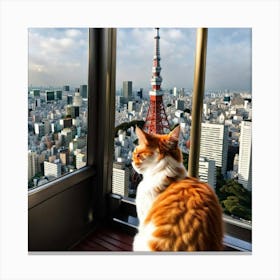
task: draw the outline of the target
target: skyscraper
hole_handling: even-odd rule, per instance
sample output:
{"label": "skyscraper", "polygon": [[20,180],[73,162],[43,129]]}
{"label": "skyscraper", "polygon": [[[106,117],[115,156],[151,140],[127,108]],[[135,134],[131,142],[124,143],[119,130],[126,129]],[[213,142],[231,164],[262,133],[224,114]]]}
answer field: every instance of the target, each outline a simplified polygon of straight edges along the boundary
{"label": "skyscraper", "polygon": [[252,160],[252,123],[249,121],[242,121],[241,124],[241,128],[240,141],[239,139],[240,145],[239,152],[238,173],[238,180],[246,189],[251,190],[252,188],[252,168],[251,164]]}
{"label": "skyscraper", "polygon": [[64,85],[63,87],[63,91],[70,91],[70,86],[68,85]]}
{"label": "skyscraper", "polygon": [[62,90],[56,90],[55,95],[55,99],[58,100],[62,100]]}
{"label": "skyscraper", "polygon": [[161,68],[160,63],[160,49],[159,42],[160,38],[159,33],[159,28],[156,28],[157,32],[156,36],[154,37],[155,41],[155,54],[153,60],[152,75],[151,83],[152,89],[149,93],[150,97],[150,103],[147,114],[146,121],[144,125],[144,129],[149,133],[163,134],[170,130],[169,124],[165,110],[163,102],[163,94],[161,88],[162,77],[160,75]]}
{"label": "skyscraper", "polygon": [[123,81],[123,97],[125,97],[126,101],[127,102],[131,100],[132,98],[132,81]]}
{"label": "skyscraper", "polygon": [[81,95],[79,91],[79,89],[77,89],[74,95],[73,100],[73,106],[82,106],[83,100]]}
{"label": "skyscraper", "polygon": [[179,100],[175,100],[175,107],[178,111],[179,110],[183,111],[185,108],[184,107],[185,103],[184,105],[184,100],[183,100],[177,99]]}
{"label": "skyscraper", "polygon": [[34,89],[30,91],[30,95],[32,95],[34,97],[40,97],[40,90],[38,89]]}
{"label": "skyscraper", "polygon": [[201,126],[201,132],[200,153],[200,157],[204,157],[209,160],[214,160],[216,167],[221,167],[222,174],[226,173],[227,164],[228,142],[228,127],[222,124],[202,123]]}
{"label": "skyscraper", "polygon": [[87,99],[88,95],[87,89],[87,85],[80,85],[80,96],[81,94],[82,98]]}
{"label": "skyscraper", "polygon": [[215,161],[213,160],[208,160],[205,158],[200,158],[199,161],[199,178],[202,182],[206,182],[207,183],[213,188],[217,187],[216,186],[216,174]]}
{"label": "skyscraper", "polygon": [[55,100],[55,92],[50,90],[46,90],[48,91],[45,91],[45,94],[46,102],[51,102]]}
{"label": "skyscraper", "polygon": [[39,138],[40,138],[45,135],[45,127],[43,123],[36,123],[38,122],[34,123],[34,129],[36,136],[37,134]]}
{"label": "skyscraper", "polygon": [[36,175],[35,174],[39,172],[39,158],[36,152],[28,151],[28,180],[29,180]]}
{"label": "skyscraper", "polygon": [[116,194],[118,194],[122,196],[128,196],[129,178],[129,171],[127,167],[126,168],[124,163],[122,163],[117,162],[113,164],[112,184],[112,192]]}

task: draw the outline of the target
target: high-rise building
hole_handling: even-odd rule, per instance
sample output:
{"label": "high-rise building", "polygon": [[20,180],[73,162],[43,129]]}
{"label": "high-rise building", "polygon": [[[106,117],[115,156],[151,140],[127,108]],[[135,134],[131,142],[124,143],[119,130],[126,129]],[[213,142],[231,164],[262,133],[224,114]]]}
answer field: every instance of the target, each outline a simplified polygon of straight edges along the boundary
{"label": "high-rise building", "polygon": [[200,153],[200,157],[204,157],[209,160],[214,160],[216,167],[220,167],[223,175],[226,173],[227,164],[228,144],[228,127],[222,124],[202,123],[201,126],[201,132]]}
{"label": "high-rise building", "polygon": [[77,153],[76,158],[76,168],[79,169],[85,166],[86,166],[87,162],[86,157],[86,155],[82,153]]}
{"label": "high-rise building", "polygon": [[73,106],[74,118],[79,117],[80,107],[78,106]]}
{"label": "high-rise building", "polygon": [[216,172],[215,161],[213,160],[207,160],[206,158],[202,158],[202,156],[199,160],[199,177],[202,182],[206,182],[207,183],[213,188],[217,187],[216,186]]}
{"label": "high-rise building", "polygon": [[140,88],[139,92],[138,90],[137,92],[137,96],[141,99],[143,98],[143,88]]}
{"label": "high-rise building", "polygon": [[207,116],[209,113],[208,103],[203,103],[203,112],[204,116]]}
{"label": "high-rise building", "polygon": [[238,173],[238,180],[246,189],[251,190],[252,188],[252,165],[251,167],[252,159],[252,122],[248,121],[242,121],[241,124],[241,128],[239,152]]}
{"label": "high-rise building", "polygon": [[128,196],[129,180],[129,170],[127,167],[126,168],[124,163],[116,162],[113,165],[112,184],[112,191],[113,193],[118,194],[122,196]]}
{"label": "high-rise building", "polygon": [[184,100],[177,99],[179,100],[175,100],[175,108],[178,110],[184,111]]}
{"label": "high-rise building", "polygon": [[29,180],[36,175],[35,174],[39,172],[39,158],[36,152],[30,151],[28,151],[28,180]]}
{"label": "high-rise building", "polygon": [[40,97],[40,90],[38,89],[34,89],[30,91],[30,95],[32,95],[34,97]]}
{"label": "high-rise building", "polygon": [[173,93],[174,97],[177,97],[178,95],[177,88],[175,86],[173,89]]}
{"label": "high-rise building", "polygon": [[83,103],[82,96],[80,94],[79,89],[76,89],[76,91],[73,98],[73,106],[82,106],[82,101]]}
{"label": "high-rise building", "polygon": [[55,100],[55,92],[50,90],[46,90],[45,92],[45,96],[46,102],[51,102]]}
{"label": "high-rise building", "polygon": [[65,150],[61,150],[59,154],[60,162],[61,160],[62,165],[68,165],[69,163],[69,150],[67,149],[63,149]]}
{"label": "high-rise building", "polygon": [[125,97],[126,101],[127,102],[131,100],[132,100],[132,81],[123,81],[123,97]]}
{"label": "high-rise building", "polygon": [[73,103],[73,96],[71,95],[67,95],[67,103],[68,105],[72,105]]}
{"label": "high-rise building", "polygon": [[128,104],[128,112],[131,112],[135,110],[135,102],[133,101],[129,101]]}
{"label": "high-rise building", "polygon": [[39,138],[40,138],[45,135],[45,127],[43,123],[34,123],[34,129],[36,136],[37,134]]}
{"label": "high-rise building", "polygon": [[88,97],[88,92],[87,85],[80,85],[80,94],[82,98],[87,99]]}
{"label": "high-rise building", "polygon": [[56,90],[55,94],[56,100],[62,100],[62,91],[60,90]]}
{"label": "high-rise building", "polygon": [[157,32],[156,36],[154,37],[155,41],[155,54],[153,59],[152,76],[151,83],[152,89],[149,93],[150,97],[150,102],[144,126],[144,130],[149,133],[164,134],[170,130],[169,124],[165,110],[163,102],[163,94],[161,88],[162,77],[160,75],[161,68],[160,63],[160,49],[159,42],[160,38],[159,33],[159,28],[156,28]]}
{"label": "high-rise building", "polygon": [[44,161],[44,175],[47,177],[54,177],[56,178],[61,176],[61,164],[58,159],[53,162]]}
{"label": "high-rise building", "polygon": [[70,86],[68,85],[64,85],[63,87],[63,91],[70,91]]}

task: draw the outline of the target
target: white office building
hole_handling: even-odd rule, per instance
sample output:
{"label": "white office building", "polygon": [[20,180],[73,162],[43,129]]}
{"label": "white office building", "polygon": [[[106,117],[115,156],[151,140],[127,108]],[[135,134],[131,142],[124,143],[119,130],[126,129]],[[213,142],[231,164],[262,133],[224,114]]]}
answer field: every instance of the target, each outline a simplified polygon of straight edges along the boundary
{"label": "white office building", "polygon": [[47,177],[53,177],[57,178],[61,176],[61,164],[59,160],[55,160],[52,164],[52,162],[44,161],[44,175]]}
{"label": "white office building", "polygon": [[112,192],[116,194],[118,194],[122,196],[128,196],[129,178],[129,170],[126,166],[125,168],[125,164],[121,162],[115,162],[113,165],[112,184]]}
{"label": "white office building", "polygon": [[199,161],[199,179],[203,182],[205,182],[208,183],[214,190],[216,186],[216,172],[215,161],[213,160],[208,160],[205,158],[200,158]]}
{"label": "white office building", "polygon": [[87,162],[86,155],[82,153],[77,153],[76,156],[76,168],[79,169],[85,166],[86,166]]}
{"label": "white office building", "polygon": [[201,128],[201,134],[200,153],[200,157],[203,157],[209,160],[214,160],[216,167],[221,167],[222,174],[226,173],[227,164],[228,144],[228,127],[222,124],[202,123]]}
{"label": "white office building", "polygon": [[80,96],[80,92],[75,92],[73,99],[73,106],[78,106],[78,107],[82,106],[83,100],[81,94]]}
{"label": "white office building", "polygon": [[240,145],[239,152],[238,173],[238,180],[246,189],[251,190],[252,188],[252,165],[251,167],[252,159],[252,122],[248,121],[242,121],[241,124]]}

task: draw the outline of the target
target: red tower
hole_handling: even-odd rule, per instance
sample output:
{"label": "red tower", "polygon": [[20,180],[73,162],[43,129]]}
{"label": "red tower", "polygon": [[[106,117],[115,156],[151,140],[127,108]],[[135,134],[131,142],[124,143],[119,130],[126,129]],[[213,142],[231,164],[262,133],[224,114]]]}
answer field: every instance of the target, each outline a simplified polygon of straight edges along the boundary
{"label": "red tower", "polygon": [[161,68],[160,65],[160,55],[159,38],[160,40],[159,32],[159,28],[156,28],[158,34],[154,37],[155,41],[155,54],[153,60],[152,75],[151,84],[153,89],[149,92],[150,98],[150,103],[147,114],[146,121],[144,125],[144,130],[149,133],[156,134],[163,134],[170,131],[170,129],[163,103],[163,94],[161,89],[161,85],[162,79],[160,75]]}

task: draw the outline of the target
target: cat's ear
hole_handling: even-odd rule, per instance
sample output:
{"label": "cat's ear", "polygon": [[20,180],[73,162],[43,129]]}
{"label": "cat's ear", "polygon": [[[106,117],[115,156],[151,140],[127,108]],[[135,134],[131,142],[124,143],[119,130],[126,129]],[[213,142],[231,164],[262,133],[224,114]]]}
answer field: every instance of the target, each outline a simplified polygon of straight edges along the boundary
{"label": "cat's ear", "polygon": [[139,145],[143,144],[147,145],[148,144],[147,135],[146,133],[137,126],[136,125],[136,129],[135,131],[138,138],[138,141]]}
{"label": "cat's ear", "polygon": [[175,127],[169,134],[168,140],[170,147],[174,148],[177,147],[179,139],[180,133],[180,125],[179,125]]}

